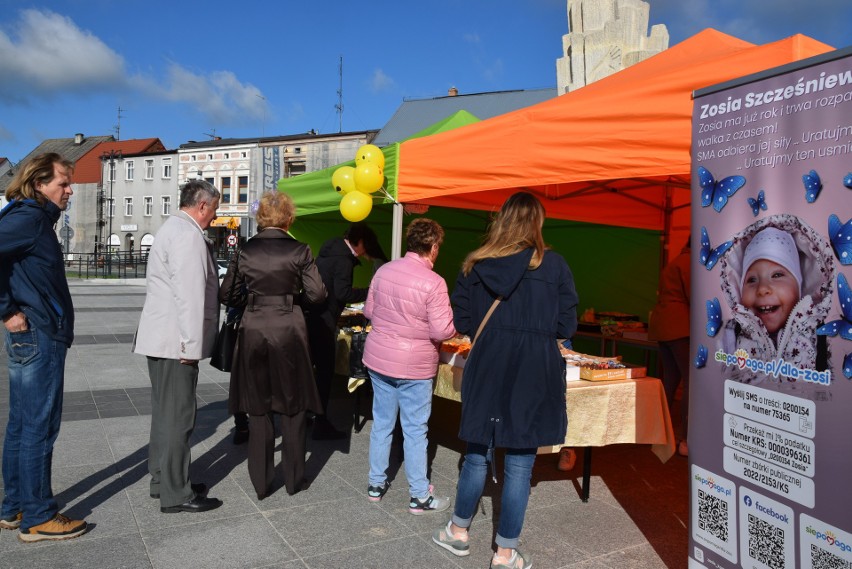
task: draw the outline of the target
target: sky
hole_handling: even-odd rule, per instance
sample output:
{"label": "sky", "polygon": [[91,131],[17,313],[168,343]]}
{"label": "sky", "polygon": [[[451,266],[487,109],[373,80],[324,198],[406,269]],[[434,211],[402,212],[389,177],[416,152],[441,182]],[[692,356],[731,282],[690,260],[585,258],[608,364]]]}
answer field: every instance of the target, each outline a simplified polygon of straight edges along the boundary
{"label": "sky", "polygon": [[[451,86],[463,94],[505,90],[552,88],[556,86],[556,59],[561,56],[562,36],[568,33],[567,0],[374,0],[365,4],[348,0],[245,0],[239,2],[216,0],[48,0],[44,1],[0,0],[0,156],[17,163],[45,139],[116,134],[121,139],[158,138],[170,149],[190,141],[298,134],[312,130],[328,133],[381,129],[404,100],[445,96]],[[842,0],[650,0],[650,25],[666,24],[671,46],[709,27],[760,45],[801,33],[840,49],[851,44],[852,1]],[[342,59],[342,116],[338,111]]]}

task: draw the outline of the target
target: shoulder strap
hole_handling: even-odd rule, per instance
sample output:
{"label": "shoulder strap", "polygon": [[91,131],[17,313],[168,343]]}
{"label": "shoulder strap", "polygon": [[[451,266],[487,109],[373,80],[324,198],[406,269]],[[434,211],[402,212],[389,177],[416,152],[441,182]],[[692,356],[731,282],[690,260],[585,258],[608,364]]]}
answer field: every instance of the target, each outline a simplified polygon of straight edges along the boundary
{"label": "shoulder strap", "polygon": [[502,297],[497,297],[492,304],[479,326],[473,340],[471,344],[471,352],[485,325],[502,299]]}

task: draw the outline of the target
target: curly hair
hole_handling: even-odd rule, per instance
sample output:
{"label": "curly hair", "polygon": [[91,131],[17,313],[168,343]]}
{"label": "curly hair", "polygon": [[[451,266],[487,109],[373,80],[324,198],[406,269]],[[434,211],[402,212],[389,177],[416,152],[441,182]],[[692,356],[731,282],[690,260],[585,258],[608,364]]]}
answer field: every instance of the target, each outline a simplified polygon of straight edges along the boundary
{"label": "curly hair", "polygon": [[444,230],[436,221],[426,218],[419,218],[412,221],[408,226],[406,232],[407,250],[422,255],[429,252],[434,244],[441,245],[444,238]]}

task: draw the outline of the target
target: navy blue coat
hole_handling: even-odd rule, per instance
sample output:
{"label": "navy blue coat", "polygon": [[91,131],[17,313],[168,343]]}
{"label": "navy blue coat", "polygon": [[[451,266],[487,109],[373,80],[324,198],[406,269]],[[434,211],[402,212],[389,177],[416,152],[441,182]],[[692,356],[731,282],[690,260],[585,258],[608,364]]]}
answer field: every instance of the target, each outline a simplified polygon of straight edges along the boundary
{"label": "navy blue coat", "polygon": [[454,308],[454,323],[458,331],[473,336],[497,295],[504,298],[487,322],[470,355],[464,369],[462,387],[462,413],[459,437],[464,441],[488,445],[493,440],[495,447],[523,449],[563,443],[567,427],[565,365],[556,340],[572,338],[577,328],[576,308],[578,299],[571,272],[565,260],[554,251],[546,251],[541,265],[535,271],[527,269],[534,250],[528,249],[510,256],[479,261],[468,276],[460,273],[451,297]]}
{"label": "navy blue coat", "polygon": [[20,310],[25,313],[30,327],[42,330],[55,340],[71,346],[74,334],[74,310],[65,272],[61,248],[53,228],[63,212],[50,200],[41,206],[36,200],[12,200],[0,213],[0,316],[5,317]]}

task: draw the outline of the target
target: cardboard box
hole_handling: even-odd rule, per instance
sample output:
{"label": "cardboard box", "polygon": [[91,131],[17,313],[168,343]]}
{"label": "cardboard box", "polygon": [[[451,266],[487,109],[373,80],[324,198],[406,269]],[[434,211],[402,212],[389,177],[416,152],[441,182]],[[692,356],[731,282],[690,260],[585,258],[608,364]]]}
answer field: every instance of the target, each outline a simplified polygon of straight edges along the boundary
{"label": "cardboard box", "polygon": [[589,381],[604,381],[619,380],[645,377],[647,374],[647,369],[644,367],[625,364],[629,366],[624,368],[595,369],[580,367],[579,372],[580,378]]}

